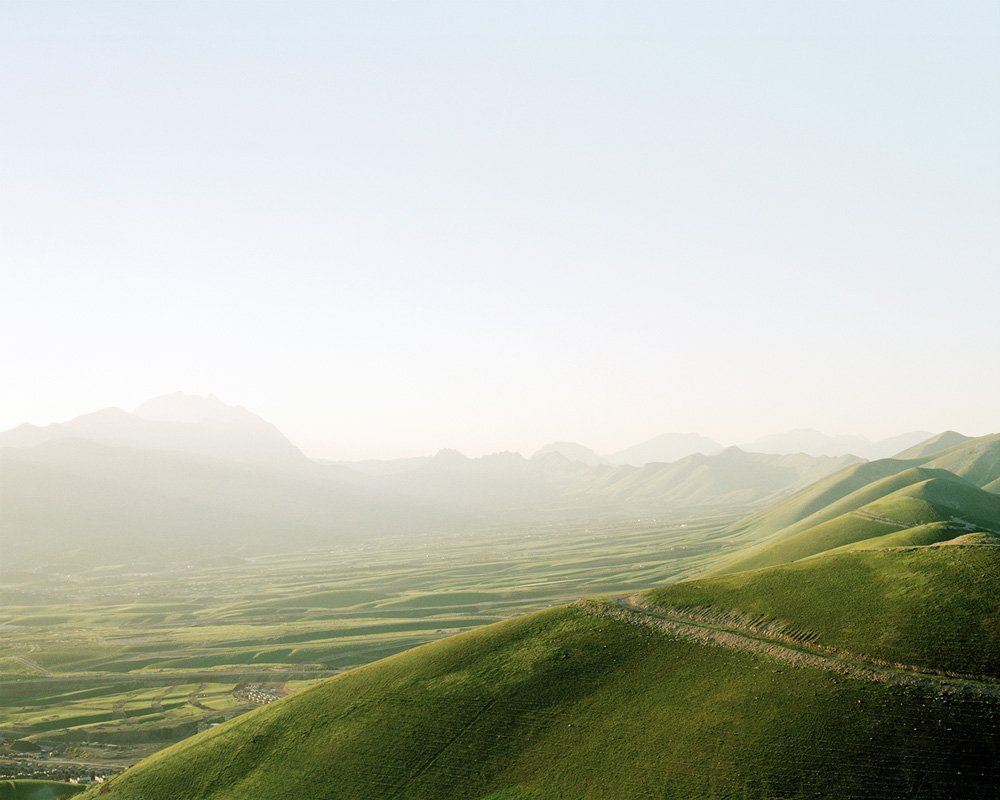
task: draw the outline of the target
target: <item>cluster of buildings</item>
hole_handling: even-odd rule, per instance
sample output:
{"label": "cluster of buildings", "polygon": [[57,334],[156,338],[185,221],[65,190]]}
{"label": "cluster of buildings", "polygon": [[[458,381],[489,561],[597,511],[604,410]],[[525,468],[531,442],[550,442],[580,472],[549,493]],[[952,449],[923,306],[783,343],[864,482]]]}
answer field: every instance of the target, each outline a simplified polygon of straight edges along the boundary
{"label": "cluster of buildings", "polygon": [[277,689],[267,687],[263,684],[259,683],[248,683],[236,688],[233,693],[237,698],[258,705],[265,705],[282,697],[283,693]]}
{"label": "cluster of buildings", "polygon": [[24,740],[14,740],[5,738],[0,740],[0,780],[19,779],[49,780],[83,784],[101,783],[121,769],[117,767],[78,764],[60,760],[69,757],[56,748]]}

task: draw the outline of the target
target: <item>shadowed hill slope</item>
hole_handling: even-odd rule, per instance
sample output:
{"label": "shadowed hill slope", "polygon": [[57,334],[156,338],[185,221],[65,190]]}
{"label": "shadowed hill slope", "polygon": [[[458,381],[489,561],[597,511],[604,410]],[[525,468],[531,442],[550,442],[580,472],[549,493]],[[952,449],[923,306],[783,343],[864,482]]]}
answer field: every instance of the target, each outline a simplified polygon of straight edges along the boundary
{"label": "shadowed hill slope", "polygon": [[[519,800],[741,797],[982,798],[995,797],[1000,771],[1000,689],[992,673],[984,683],[923,675],[900,681],[848,677],[849,671],[792,665],[789,660],[734,647],[709,646],[655,627],[576,607],[560,607],[455,636],[347,673],[171,747],[84,795],[119,800],[174,800],[294,797]],[[921,559],[899,551],[832,557],[790,567],[670,587],[648,595],[659,603],[725,611],[732,616],[772,618],[834,646],[845,646],[867,656],[970,670],[995,670],[997,663],[997,548],[983,547],[957,565],[938,547]],[[871,622],[853,629],[849,620],[860,615]],[[894,638],[880,635],[894,625]]]}

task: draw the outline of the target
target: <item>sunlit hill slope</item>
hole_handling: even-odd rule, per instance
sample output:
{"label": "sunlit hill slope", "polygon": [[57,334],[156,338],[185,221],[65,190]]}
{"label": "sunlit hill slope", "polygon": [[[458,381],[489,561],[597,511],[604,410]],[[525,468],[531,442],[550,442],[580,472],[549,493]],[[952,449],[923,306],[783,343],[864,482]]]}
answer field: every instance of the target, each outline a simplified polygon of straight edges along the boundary
{"label": "sunlit hill slope", "polygon": [[[129,800],[298,797],[514,800],[570,798],[996,798],[1000,770],[1000,556],[997,497],[941,466],[946,458],[988,486],[990,441],[973,440],[966,451],[951,450],[916,466],[910,458],[864,470],[854,466],[743,524],[745,528],[779,520],[782,530],[819,513],[822,519],[768,546],[774,548],[802,536],[803,553],[770,554],[775,566],[685,582],[627,597],[594,598],[454,636],[347,673],[167,749],[85,795]],[[830,552],[844,537],[828,533],[846,515],[866,549]],[[913,543],[918,530],[936,531],[932,545]],[[907,544],[880,546],[902,532]]]}
{"label": "sunlit hill slope", "polygon": [[[993,548],[963,548],[964,567],[939,548],[919,554],[870,552],[818,559],[811,572],[796,565],[781,574],[766,570],[736,580],[719,578],[649,595],[659,605],[742,611],[748,619],[781,619],[798,637],[853,651],[854,656],[989,675],[985,681],[948,681],[906,670],[912,684],[858,677],[835,669],[811,667],[769,654],[704,643],[659,629],[654,615],[644,624],[577,607],[558,608],[455,636],[346,674],[163,751],[86,796],[116,798],[409,798],[868,797],[994,797],[1000,756],[1000,710],[996,678],[1000,641],[982,636],[1000,621],[996,586],[984,573],[1000,574],[1000,559]],[[831,585],[846,602],[839,612],[829,610]],[[892,628],[899,632],[889,640],[879,633]],[[858,617],[867,621],[860,630],[850,623]],[[785,591],[771,598],[775,582]]]}
{"label": "sunlit hill slope", "polygon": [[876,547],[933,544],[976,529],[1000,533],[1000,435],[992,435],[962,442],[946,450],[909,459],[886,459],[849,466],[732,525],[731,532],[752,542],[747,551],[714,571],[731,572],[783,563],[841,547]]}

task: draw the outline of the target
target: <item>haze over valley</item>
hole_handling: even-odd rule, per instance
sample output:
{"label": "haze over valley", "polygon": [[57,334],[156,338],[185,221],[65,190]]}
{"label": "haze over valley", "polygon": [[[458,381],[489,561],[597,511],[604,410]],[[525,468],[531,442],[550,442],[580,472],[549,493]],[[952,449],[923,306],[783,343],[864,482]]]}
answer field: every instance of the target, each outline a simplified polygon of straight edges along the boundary
{"label": "haze over valley", "polygon": [[[554,443],[527,457],[507,451],[471,459],[453,450],[401,461],[324,464],[309,459],[275,427],[241,406],[228,405],[213,395],[203,397],[176,393],[151,399],[129,413],[113,407],[42,427],[25,424],[0,434],[6,569],[43,564],[70,570],[131,558],[179,560],[193,556],[255,555],[423,532],[472,530],[482,525],[525,525],[593,519],[617,520],[704,508],[738,508],[770,502],[860,459],[842,447],[863,442],[869,448],[907,446],[930,438],[920,431],[875,444],[856,437],[826,437],[816,432],[795,432],[771,439],[787,445],[786,453],[757,453],[720,445],[697,435],[666,434],[602,458],[580,445]],[[837,455],[811,455],[794,450],[799,442]]]}
{"label": "haze over valley", "polygon": [[[656,784],[678,797],[724,790],[778,798],[803,781],[822,786],[821,795],[892,797],[921,784],[940,796],[991,791],[1000,754],[997,558],[1000,547],[1000,433],[972,438],[953,431],[893,437],[891,445],[910,445],[890,458],[747,452],[737,446],[638,466],[609,463],[582,446],[558,442],[526,458],[510,451],[472,459],[452,450],[398,463],[331,464],[310,460],[272,425],[241,407],[177,392],[142,404],[133,412],[107,409],[43,427],[24,425],[0,434],[0,522],[4,535],[0,732],[7,737],[0,764],[27,791],[63,791],[65,779],[92,781],[121,798],[228,797],[237,785],[267,797],[321,791],[376,798],[391,793],[430,798],[453,792],[530,798],[603,789],[640,797]],[[702,436],[665,435],[623,452],[662,453],[665,446],[701,447]],[[359,749],[342,747],[343,726],[367,720]],[[839,439],[799,432],[770,440],[828,446]],[[701,767],[724,740],[728,768],[708,774]],[[908,730],[933,743],[933,757],[916,760]],[[653,733],[665,742],[653,770],[645,742]],[[365,698],[337,722],[326,717],[350,697]],[[725,738],[702,718],[705,705],[721,715]],[[831,753],[849,752],[853,769],[837,770]],[[615,741],[597,773],[585,766]],[[831,591],[852,598],[827,610]],[[869,741],[900,741],[904,746],[870,748]],[[763,692],[771,711],[753,711]]]}
{"label": "haze over valley", "polygon": [[214,0],[8,0],[0,5],[0,387],[0,800],[650,800],[996,800],[1000,795],[1000,225],[1000,3],[635,1],[629,2]]}

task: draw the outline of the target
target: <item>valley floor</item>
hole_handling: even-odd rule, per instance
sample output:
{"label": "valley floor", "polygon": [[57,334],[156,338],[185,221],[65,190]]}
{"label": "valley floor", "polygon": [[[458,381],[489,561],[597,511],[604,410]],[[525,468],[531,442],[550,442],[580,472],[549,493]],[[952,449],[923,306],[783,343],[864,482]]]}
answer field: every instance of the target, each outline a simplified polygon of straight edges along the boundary
{"label": "valley floor", "polygon": [[[677,580],[702,569],[731,544],[713,537],[735,514],[729,512],[525,529],[492,529],[324,551],[164,566],[138,564],[66,575],[39,570],[0,585],[4,655],[0,660],[0,737],[31,740],[45,749],[29,766],[60,759],[52,753],[76,746],[96,769],[107,765],[102,748],[113,745],[135,748],[133,761],[183,737],[259,706],[239,690],[248,683],[280,681],[293,693],[329,676],[452,634],[603,591],[635,590]],[[14,768],[19,756],[0,745],[0,767]]]}

